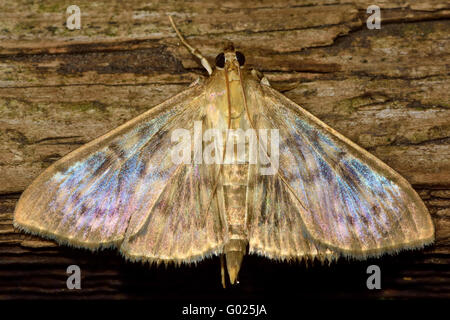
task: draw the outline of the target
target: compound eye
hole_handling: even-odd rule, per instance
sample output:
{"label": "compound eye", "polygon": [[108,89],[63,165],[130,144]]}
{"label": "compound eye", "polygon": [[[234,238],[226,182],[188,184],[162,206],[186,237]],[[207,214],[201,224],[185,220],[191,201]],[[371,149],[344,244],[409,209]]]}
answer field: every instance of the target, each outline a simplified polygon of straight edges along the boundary
{"label": "compound eye", "polygon": [[236,51],[235,54],[236,54],[236,58],[240,66],[243,66],[245,63],[245,58],[244,54],[238,51]]}
{"label": "compound eye", "polygon": [[215,59],[215,65],[220,68],[224,68],[225,64],[225,56],[223,52],[219,54],[218,54]]}

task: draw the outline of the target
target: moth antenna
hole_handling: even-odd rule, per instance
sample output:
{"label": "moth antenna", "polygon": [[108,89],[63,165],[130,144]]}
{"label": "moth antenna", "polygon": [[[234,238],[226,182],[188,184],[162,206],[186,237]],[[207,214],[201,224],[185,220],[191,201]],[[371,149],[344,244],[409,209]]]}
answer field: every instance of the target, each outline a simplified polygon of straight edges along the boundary
{"label": "moth antenna", "polygon": [[194,48],[187,43],[183,36],[177,28],[171,16],[169,14],[168,17],[172,26],[183,45],[190,51],[190,53],[197,57],[200,61],[202,65],[207,71],[210,76],[212,73],[212,69],[208,61],[201,53],[198,49]]}

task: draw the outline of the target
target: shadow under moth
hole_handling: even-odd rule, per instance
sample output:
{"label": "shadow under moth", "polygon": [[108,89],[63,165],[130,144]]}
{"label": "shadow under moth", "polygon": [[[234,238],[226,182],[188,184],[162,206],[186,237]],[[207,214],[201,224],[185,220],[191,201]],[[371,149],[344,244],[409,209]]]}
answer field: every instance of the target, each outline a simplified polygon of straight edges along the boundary
{"label": "shadow under moth", "polygon": [[[209,77],[194,83],[187,89],[119,127],[73,151],[49,167],[23,192],[14,214],[14,226],[24,231],[54,239],[60,243],[94,250],[115,246],[128,260],[161,263],[192,263],[213,255],[220,255],[222,282],[225,287],[227,273],[230,283],[235,284],[244,254],[257,254],[276,260],[334,260],[341,256],[362,259],[404,249],[419,248],[434,241],[434,226],[426,207],[407,181],[387,165],[328,126],[274,89],[260,72],[246,69],[244,56],[230,44],[217,56],[214,69],[200,52],[189,45],[170,19],[181,41],[208,71]],[[223,143],[195,136],[187,145],[189,161],[174,163],[173,158],[174,133],[181,128],[192,133],[197,125],[203,131],[216,128],[224,131]],[[228,161],[222,161],[230,147],[229,131],[254,131],[244,142],[245,146],[256,145],[245,152],[243,157],[236,151]],[[268,147],[267,138],[261,134],[270,129],[277,131],[277,145]],[[206,163],[201,155],[208,143],[213,146],[213,163]],[[272,174],[262,174],[262,170],[276,160],[278,165]],[[254,153],[266,161],[249,161]]]}

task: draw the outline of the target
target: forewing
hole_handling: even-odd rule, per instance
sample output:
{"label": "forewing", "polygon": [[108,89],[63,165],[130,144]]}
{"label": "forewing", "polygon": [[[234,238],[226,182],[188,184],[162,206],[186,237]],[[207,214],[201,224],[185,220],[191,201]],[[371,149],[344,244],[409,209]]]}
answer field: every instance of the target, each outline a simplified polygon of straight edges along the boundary
{"label": "forewing", "polygon": [[[139,231],[152,209],[158,202],[164,190],[174,190],[173,185],[180,185],[184,183],[193,183],[195,172],[186,168],[179,169],[180,165],[174,165],[170,158],[171,142],[171,132],[178,128],[185,128],[203,117],[204,108],[200,107],[203,101],[202,86],[189,89],[168,100],[129,122],[67,155],[44,171],[25,191],[19,201],[14,216],[14,225],[24,230],[54,238],[60,242],[93,249],[120,243],[124,238],[126,231],[130,235]],[[196,200],[191,197],[190,201]]]}
{"label": "forewing", "polygon": [[[248,108],[255,128],[279,128],[279,163],[277,191],[289,189],[290,198],[294,197],[288,208],[282,209],[291,216],[285,219],[303,225],[310,238],[324,246],[340,254],[361,257],[380,254],[388,251],[422,246],[434,240],[434,228],[429,213],[420,198],[405,179],[379,160],[270,87],[260,84],[247,87],[246,93],[249,101]],[[274,199],[278,205],[287,206],[280,200]],[[281,187],[280,178],[285,186]],[[263,184],[258,187],[264,189]]]}

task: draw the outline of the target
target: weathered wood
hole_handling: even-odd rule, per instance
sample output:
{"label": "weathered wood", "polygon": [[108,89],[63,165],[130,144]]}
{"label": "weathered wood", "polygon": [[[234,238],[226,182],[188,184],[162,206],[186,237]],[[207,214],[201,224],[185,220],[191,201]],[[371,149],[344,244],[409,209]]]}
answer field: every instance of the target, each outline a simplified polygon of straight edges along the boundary
{"label": "weathered wood", "polygon": [[[11,224],[14,207],[20,193],[46,167],[63,155],[175,94],[205,72],[179,43],[170,27],[166,14],[173,14],[179,27],[192,44],[212,60],[226,40],[232,40],[246,56],[247,64],[265,73],[273,85],[293,100],[351,139],[367,149],[407,178],[419,191],[431,212],[436,226],[437,240],[435,245],[426,249],[363,262],[342,261],[330,267],[276,264],[262,258],[250,257],[244,263],[238,297],[268,297],[270,291],[280,293],[287,287],[296,286],[297,296],[391,298],[426,297],[450,297],[450,107],[449,54],[450,6],[441,1],[376,1],[382,9],[382,30],[368,30],[365,25],[366,9],[372,1],[255,1],[163,2],[127,1],[115,3],[83,0],[76,3],[82,11],[82,30],[68,31],[64,25],[68,1],[37,2],[32,1],[0,2],[0,298],[106,298],[164,298],[189,296],[222,298],[228,295],[220,290],[218,259],[209,260],[193,268],[150,268],[125,262],[114,251],[90,252],[57,246],[53,242],[15,232]],[[71,264],[81,265],[83,272],[83,290],[76,292],[65,289],[65,268]],[[366,266],[374,263],[380,265],[383,273],[383,289],[374,293],[366,289]]]}

